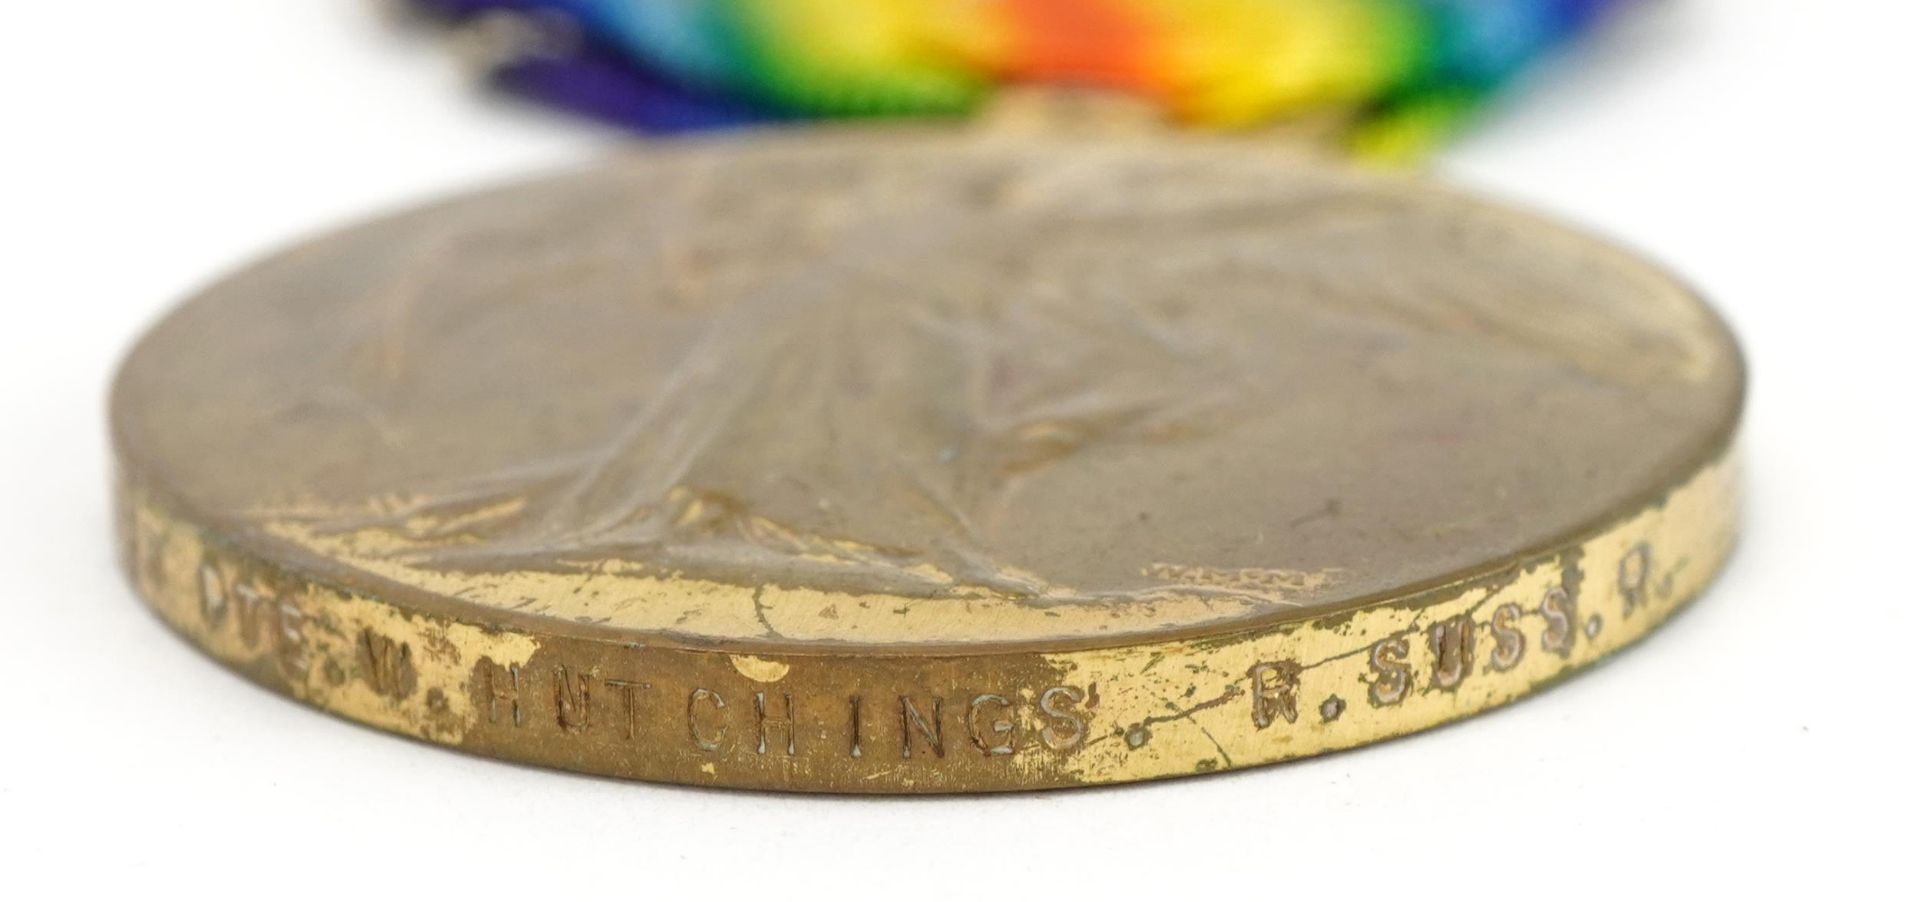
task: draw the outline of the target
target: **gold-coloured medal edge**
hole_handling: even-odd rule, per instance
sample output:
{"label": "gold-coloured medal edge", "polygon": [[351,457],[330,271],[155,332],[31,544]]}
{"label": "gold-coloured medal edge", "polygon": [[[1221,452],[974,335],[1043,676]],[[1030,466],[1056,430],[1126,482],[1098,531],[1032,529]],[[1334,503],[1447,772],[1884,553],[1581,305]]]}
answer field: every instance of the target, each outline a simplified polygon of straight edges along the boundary
{"label": "gold-coloured medal edge", "polygon": [[1097,647],[863,652],[845,648],[793,653],[703,648],[564,629],[536,630],[520,620],[462,616],[415,606],[267,555],[184,512],[128,470],[119,485],[123,558],[136,590],[168,626],[225,665],[276,691],[360,723],[485,755],[577,771],[661,782],[774,790],[873,793],[1005,791],[1134,781],[1239,768],[1350,748],[1446,723],[1524,697],[1643,637],[1706,587],[1732,549],[1739,511],[1735,456],[1728,448],[1644,505],[1552,548],[1516,558],[1480,575],[1325,615],[1176,637],[1148,635]]}

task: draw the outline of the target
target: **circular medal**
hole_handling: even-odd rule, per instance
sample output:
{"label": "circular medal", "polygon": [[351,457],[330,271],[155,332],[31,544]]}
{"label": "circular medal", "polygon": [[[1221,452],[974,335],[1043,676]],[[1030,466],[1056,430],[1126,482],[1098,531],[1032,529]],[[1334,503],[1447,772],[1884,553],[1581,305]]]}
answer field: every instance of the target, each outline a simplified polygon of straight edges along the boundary
{"label": "circular medal", "polygon": [[1433,726],[1522,697],[1641,637],[1704,588],[1728,553],[1736,521],[1730,450],[1743,395],[1743,366],[1727,329],[1692,293],[1655,267],[1567,229],[1411,180],[1289,158],[1229,139],[1103,140],[863,131],[663,145],[586,171],[443,203],[305,244],[227,279],[163,320],[129,356],[112,399],[126,564],[140,593],[168,624],[223,663],[276,690],[349,719],[482,754],[601,774],[694,784],[840,792],[948,792],[1074,786],[1227,770],[1347,748]]}

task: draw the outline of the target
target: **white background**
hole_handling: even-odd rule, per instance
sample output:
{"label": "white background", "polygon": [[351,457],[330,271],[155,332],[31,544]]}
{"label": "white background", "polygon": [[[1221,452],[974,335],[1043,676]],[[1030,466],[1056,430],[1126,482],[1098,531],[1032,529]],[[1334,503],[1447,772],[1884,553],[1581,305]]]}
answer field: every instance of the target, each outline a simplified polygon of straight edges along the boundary
{"label": "white background", "polygon": [[1909,893],[1915,846],[1920,494],[1916,492],[1916,234],[1914,6],[1882,0],[1691,0],[1655,3],[1550,70],[1438,163],[1443,175],[1590,225],[1664,260],[1715,297],[1745,340],[1755,374],[1747,431],[1752,501],[1746,539],[1729,572],[1703,600],[1644,645],[1546,695],[1448,729],[1359,751],[1231,775],[1109,790],[924,800],[804,798],[625,784],[479,760],[358,728],[271,696],[212,665],[146,615],[115,572],[110,546],[103,394],[119,353],[166,306],[253,254],[372,211],[593,155],[614,138],[596,129],[477,96],[434,42],[388,30],[364,3],[341,0],[10,1],[0,62],[0,318],[0,898],[29,899],[92,888],[266,898],[483,891],[553,897],[1008,899],[1029,896],[1485,899],[1734,890]]}

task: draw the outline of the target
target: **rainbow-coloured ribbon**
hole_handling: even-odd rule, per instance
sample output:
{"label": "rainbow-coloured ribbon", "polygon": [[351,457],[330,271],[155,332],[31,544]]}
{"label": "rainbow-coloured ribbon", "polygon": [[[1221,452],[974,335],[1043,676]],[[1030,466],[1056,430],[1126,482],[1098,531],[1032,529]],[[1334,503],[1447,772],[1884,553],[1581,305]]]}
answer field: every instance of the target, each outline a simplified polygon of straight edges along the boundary
{"label": "rainbow-coloured ribbon", "polygon": [[487,60],[490,80],[514,92],[645,133],[677,132],[800,117],[962,114],[1008,82],[1055,82],[1111,88],[1149,98],[1181,122],[1220,127],[1248,126],[1310,113],[1336,113],[1352,123],[1347,133],[1359,152],[1382,157],[1415,157],[1449,133],[1483,98],[1536,58],[1582,32],[1618,0],[408,0],[422,12],[477,29],[503,26],[519,37]]}

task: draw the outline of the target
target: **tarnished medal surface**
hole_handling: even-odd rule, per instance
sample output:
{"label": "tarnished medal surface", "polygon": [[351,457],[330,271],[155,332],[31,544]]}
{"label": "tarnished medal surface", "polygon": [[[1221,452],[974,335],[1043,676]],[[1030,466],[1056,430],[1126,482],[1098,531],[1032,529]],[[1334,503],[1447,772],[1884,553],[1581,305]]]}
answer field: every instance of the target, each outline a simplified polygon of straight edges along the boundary
{"label": "tarnished medal surface", "polygon": [[583,172],[437,205],[306,244],[225,280],[163,321],[130,355],[113,397],[127,563],[139,591],[172,627],[247,677],[352,720],[489,755],[636,779],[851,793],[1001,790],[1146,779],[1275,762],[1415,731],[1518,698],[1636,639],[1704,588],[1730,549],[1735,511],[1729,452],[1744,387],[1739,353],[1721,323],[1683,287],[1649,265],[1559,227],[1410,181],[1282,159],[1242,143],[1176,138],[1103,142],[861,132],[671,145]]}

